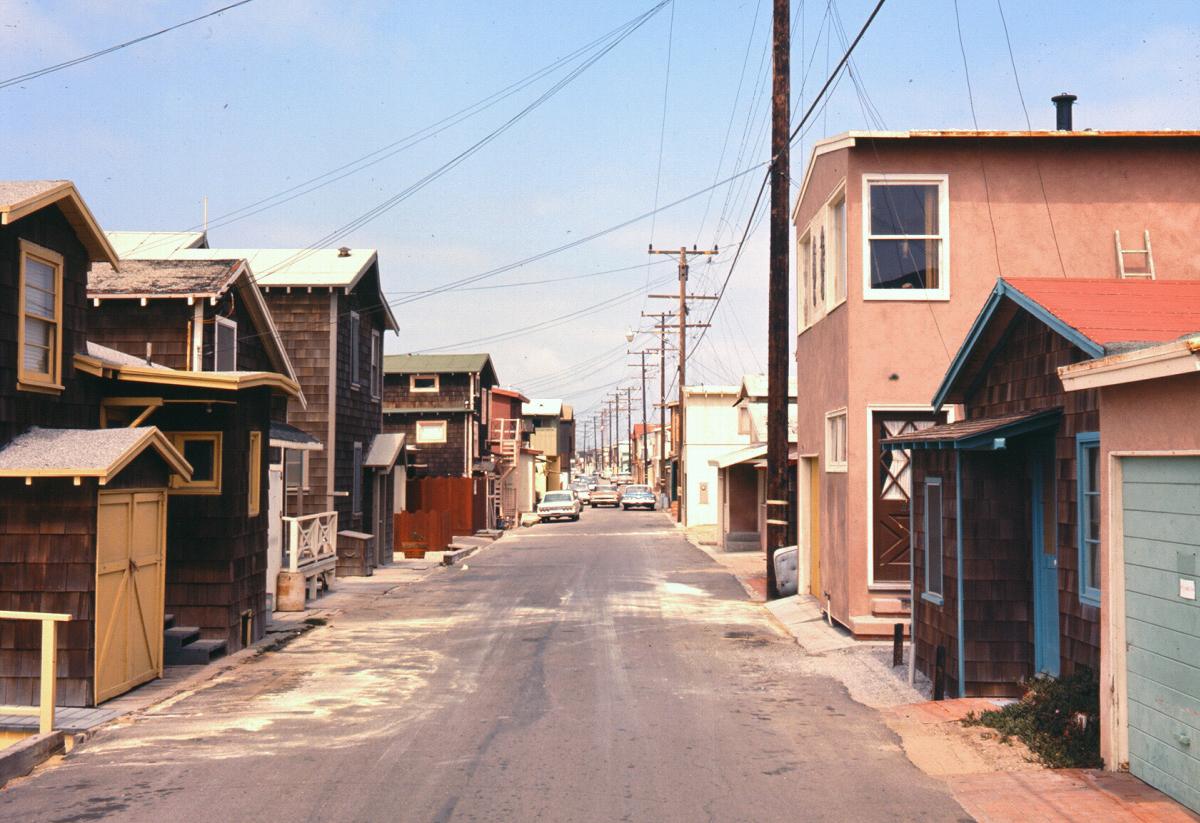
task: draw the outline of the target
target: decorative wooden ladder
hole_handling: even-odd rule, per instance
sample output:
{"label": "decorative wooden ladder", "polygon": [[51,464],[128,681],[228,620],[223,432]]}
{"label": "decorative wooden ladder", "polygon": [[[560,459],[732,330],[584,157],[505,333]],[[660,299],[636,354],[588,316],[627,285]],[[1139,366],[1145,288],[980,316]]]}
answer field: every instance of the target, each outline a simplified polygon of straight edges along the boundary
{"label": "decorative wooden ladder", "polygon": [[[1140,249],[1135,248],[1127,249],[1122,247],[1119,229],[1114,231],[1119,275],[1120,279],[1143,279],[1156,280],[1149,229],[1144,230],[1144,247]],[[1125,255],[1139,255],[1145,258],[1146,269],[1142,271],[1127,271],[1125,261]]]}

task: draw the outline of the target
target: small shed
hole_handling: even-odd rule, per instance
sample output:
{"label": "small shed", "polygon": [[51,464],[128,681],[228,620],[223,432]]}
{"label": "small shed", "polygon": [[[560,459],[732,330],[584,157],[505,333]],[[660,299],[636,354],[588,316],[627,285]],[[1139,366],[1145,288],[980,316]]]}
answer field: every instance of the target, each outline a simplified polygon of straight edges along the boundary
{"label": "small shed", "polygon": [[[0,609],[72,614],[59,636],[58,677],[59,704],[90,707],[162,674],[167,495],[172,478],[190,479],[191,467],[161,431],[152,426],[104,430],[32,428],[0,449],[0,523]],[[0,630],[0,704],[28,704],[36,701],[40,639],[37,625],[17,623]]]}

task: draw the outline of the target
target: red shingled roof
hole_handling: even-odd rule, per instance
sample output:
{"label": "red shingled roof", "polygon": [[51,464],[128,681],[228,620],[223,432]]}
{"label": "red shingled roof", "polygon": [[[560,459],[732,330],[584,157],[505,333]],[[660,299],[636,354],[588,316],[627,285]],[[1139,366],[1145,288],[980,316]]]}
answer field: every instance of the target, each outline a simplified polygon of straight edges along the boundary
{"label": "red shingled roof", "polygon": [[1062,278],[1005,278],[1005,282],[1092,341],[1103,346],[1119,343],[1146,342],[1166,342],[1200,331],[1200,281],[1183,281]]}

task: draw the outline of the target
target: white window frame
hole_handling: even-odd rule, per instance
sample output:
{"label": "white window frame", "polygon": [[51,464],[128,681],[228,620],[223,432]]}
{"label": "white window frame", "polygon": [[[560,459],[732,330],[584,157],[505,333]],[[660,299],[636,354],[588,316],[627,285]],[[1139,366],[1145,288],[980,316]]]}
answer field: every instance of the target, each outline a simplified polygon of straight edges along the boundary
{"label": "white window frame", "polygon": [[[445,444],[448,440],[448,421],[444,420],[418,420],[415,424],[415,441],[419,444]],[[423,433],[423,429],[428,430],[440,431],[440,435],[435,435],[431,436]]]}
{"label": "white window frame", "polygon": [[[19,390],[57,393],[62,390],[62,362],[64,261],[61,254],[21,238],[19,245],[19,271],[17,329],[17,369]],[[27,290],[26,265],[30,257],[54,270],[54,317],[48,318],[28,311],[26,303]],[[47,359],[48,372],[40,372],[29,369],[25,366],[25,351],[28,345],[38,345],[26,341],[25,329],[27,316],[52,326],[50,349]]]}
{"label": "white window frame", "polygon": [[238,325],[236,321],[222,316],[214,316],[215,323],[213,333],[213,353],[212,368],[213,372],[226,371],[219,368],[218,363],[220,355],[220,337],[219,328],[233,328],[233,368],[227,371],[237,371],[238,335],[237,329]]}
{"label": "white window frame", "polygon": [[[436,374],[409,374],[409,393],[436,393],[440,392],[440,375]],[[432,387],[418,387],[415,382],[419,379],[432,379],[433,383]]]}
{"label": "white window frame", "polygon": [[[830,473],[836,472],[843,473],[848,472],[848,446],[849,442],[848,429],[848,411],[847,407],[843,407],[825,413],[824,439],[825,443],[825,472]],[[841,442],[841,460],[834,460],[836,451],[834,441],[832,426],[835,419],[840,417],[842,419]]]}
{"label": "white window frame", "polygon": [[[797,242],[797,277],[798,315],[802,332],[812,326],[847,300],[846,274],[848,239],[848,225],[843,226],[843,245],[838,248],[834,209],[841,204],[843,210],[843,223],[846,223],[846,186],[843,180],[817,211],[810,223],[803,229]],[[821,272],[821,240],[823,236],[825,245],[824,266]],[[812,304],[813,296],[817,295],[817,305]],[[842,276],[839,284],[839,272]]]}
{"label": "white window frame", "polygon": [[350,378],[351,386],[357,388],[361,386],[361,358],[359,349],[361,332],[361,318],[359,313],[355,311],[349,311],[350,362]]}
{"label": "white window frame", "polygon": [[[864,173],[862,177],[861,226],[863,299],[870,301],[948,301],[950,297],[950,199],[948,174]],[[938,261],[940,282],[937,289],[879,289],[871,287],[870,222],[870,185],[881,184],[925,184],[938,186],[939,257]],[[901,236],[885,235],[874,239],[905,239]]]}
{"label": "white window frame", "polygon": [[371,332],[370,367],[370,396],[374,399],[380,399],[382,388],[382,333],[374,328]]}
{"label": "white window frame", "polygon": [[[945,576],[945,555],[944,550],[945,542],[944,491],[942,477],[926,477],[923,486],[924,525],[923,546],[925,558],[924,567],[924,588],[921,595],[921,599],[941,607],[944,602]],[[930,560],[931,554],[929,522],[929,501],[932,489],[936,489],[939,502],[939,539],[937,549],[939,559],[936,591],[931,588]]]}
{"label": "white window frame", "polygon": [[352,462],[351,505],[351,516],[361,516],[363,512],[363,473],[364,447],[361,441],[353,441]]}

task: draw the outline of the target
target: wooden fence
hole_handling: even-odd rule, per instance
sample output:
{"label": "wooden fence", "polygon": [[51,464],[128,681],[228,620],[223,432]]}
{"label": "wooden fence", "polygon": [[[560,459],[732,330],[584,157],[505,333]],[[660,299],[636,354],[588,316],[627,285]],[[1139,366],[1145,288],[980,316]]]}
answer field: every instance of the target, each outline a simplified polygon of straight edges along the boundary
{"label": "wooden fence", "polygon": [[426,551],[438,551],[446,549],[452,537],[451,517],[449,512],[423,510],[411,512],[400,512],[394,514],[393,548],[395,552],[402,552],[406,558],[422,558]]}

